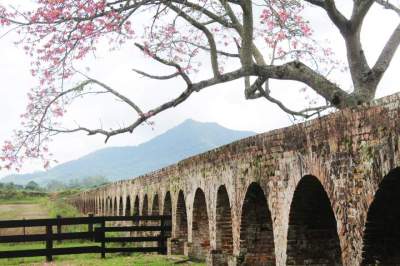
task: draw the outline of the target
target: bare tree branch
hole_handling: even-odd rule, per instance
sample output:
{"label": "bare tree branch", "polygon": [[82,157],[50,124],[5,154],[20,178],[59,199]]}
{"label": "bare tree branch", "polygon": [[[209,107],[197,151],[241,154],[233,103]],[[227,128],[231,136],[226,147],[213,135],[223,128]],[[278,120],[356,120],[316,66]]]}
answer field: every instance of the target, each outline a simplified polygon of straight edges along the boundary
{"label": "bare tree branch", "polygon": [[[225,0],[219,0],[220,2],[223,6],[224,7],[227,14],[232,21],[234,27],[241,38],[243,38],[243,26],[239,21],[237,17],[227,1]],[[256,61],[258,65],[265,65],[265,61],[263,56],[261,52],[259,50],[253,42],[252,45],[252,50],[251,50]]]}
{"label": "bare tree branch", "polygon": [[242,64],[245,69],[251,66],[252,65],[253,45],[253,16],[252,5],[251,1],[242,0],[241,3],[242,10],[243,14],[243,23],[242,40],[240,54]]}
{"label": "bare tree branch", "polygon": [[348,21],[344,15],[340,13],[340,12],[336,7],[335,1],[333,0],[326,0],[322,1],[318,0],[304,0],[307,2],[319,7],[323,8],[327,13],[331,20],[337,27],[341,32],[346,32],[348,29]]}
{"label": "bare tree branch", "polygon": [[196,28],[203,32],[207,38],[210,48],[210,53],[212,69],[215,77],[220,75],[220,72],[219,74],[218,58],[216,44],[213,36],[211,32],[205,26],[198,22],[187,14],[177,7],[171,4],[168,4],[169,8],[176,12],[176,14],[186,20],[187,22],[191,24]]}
{"label": "bare tree branch", "polygon": [[227,28],[233,28],[233,26],[230,22],[226,20],[222,17],[214,13],[213,13],[207,9],[194,3],[190,2],[186,0],[172,0],[170,1],[179,4],[181,4],[192,9],[202,13],[211,19],[211,20],[220,24]]}
{"label": "bare tree branch", "polygon": [[338,86],[327,79],[327,78],[316,72],[304,64],[298,61],[293,61],[291,62],[277,66],[254,66],[257,76],[262,76],[265,78],[270,79],[268,78],[283,80],[295,80],[303,83],[309,86],[317,93],[326,99],[334,106],[338,108],[349,105],[352,106],[356,100]]}
{"label": "bare tree branch", "polygon": [[[177,73],[179,73],[186,83],[189,85],[192,83],[188,75],[185,74],[184,71],[180,65],[176,63],[163,59],[156,55],[152,54],[150,56],[155,60],[165,65],[173,67],[177,69]],[[139,48],[141,51],[146,52],[146,50],[144,46],[140,44],[136,43],[135,42],[135,46]]]}
{"label": "bare tree branch", "polygon": [[[236,58],[240,58],[240,55],[236,53],[231,53],[219,50],[217,50],[217,53],[224,56],[229,57]],[[194,43],[195,42],[185,41],[185,43],[187,43],[191,45],[201,49],[209,52],[211,49],[208,47]]]}
{"label": "bare tree branch", "polygon": [[363,21],[367,13],[371,7],[375,0],[356,0],[354,4],[353,10],[350,21],[351,21],[353,29],[351,30],[356,31],[357,28],[361,27]]}
{"label": "bare tree branch", "polygon": [[387,0],[375,0],[375,2],[379,4],[385,8],[391,10],[395,12],[400,16],[400,8],[396,6]]}
{"label": "bare tree branch", "polygon": [[304,0],[307,2],[313,5],[323,8],[325,8],[325,0]]}
{"label": "bare tree branch", "polygon": [[99,81],[99,80],[92,78],[80,72],[78,72],[87,78],[87,84],[94,84],[98,85],[115,96],[123,101],[133,108],[140,116],[144,116],[144,115],[143,111],[139,108],[140,107],[128,98],[104,83]]}
{"label": "bare tree branch", "polygon": [[178,72],[168,75],[153,75],[140,70],[135,69],[131,69],[135,72],[146,77],[153,79],[162,80],[166,80],[171,79],[180,75]]}
{"label": "bare tree branch", "polygon": [[392,60],[394,55],[398,48],[400,44],[400,23],[393,32],[377,60],[372,70],[372,74],[376,81],[377,83],[381,79],[383,75],[389,66]]}
{"label": "bare tree branch", "polygon": [[263,84],[269,81],[264,77],[259,77],[250,87],[249,92],[253,93],[250,95],[245,95],[250,99],[254,99],[262,97],[275,104],[286,113],[296,116],[300,116],[307,119],[321,112],[326,109],[332,107],[328,105],[308,108],[298,111],[293,110],[284,105],[283,102],[271,96],[268,84],[264,90],[263,88]]}

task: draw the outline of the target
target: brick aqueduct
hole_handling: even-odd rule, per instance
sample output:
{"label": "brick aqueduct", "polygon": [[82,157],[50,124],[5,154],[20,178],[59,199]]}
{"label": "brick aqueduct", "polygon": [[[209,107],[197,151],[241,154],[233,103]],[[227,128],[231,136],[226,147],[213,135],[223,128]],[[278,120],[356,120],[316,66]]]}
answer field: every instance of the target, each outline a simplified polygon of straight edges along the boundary
{"label": "brick aqueduct", "polygon": [[400,93],[377,100],[368,106],[340,111],[308,122],[250,137],[184,160],[176,164],[134,179],[121,181],[76,195],[69,200],[84,213],[93,212],[98,215],[172,214],[172,234],[168,241],[168,252],[174,254],[186,254],[193,258],[206,260],[209,265],[400,265],[400,138]]}

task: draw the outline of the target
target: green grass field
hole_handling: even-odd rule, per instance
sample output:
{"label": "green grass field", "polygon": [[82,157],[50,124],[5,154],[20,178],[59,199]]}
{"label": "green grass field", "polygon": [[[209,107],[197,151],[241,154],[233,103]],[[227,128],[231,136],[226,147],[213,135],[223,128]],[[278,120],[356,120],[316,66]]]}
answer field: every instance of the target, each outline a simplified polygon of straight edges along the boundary
{"label": "green grass field", "polygon": [[[0,259],[0,266],[17,265],[27,265],[31,266],[46,265],[74,266],[93,265],[119,265],[123,266],[128,265],[158,266],[181,265],[188,265],[201,266],[206,264],[188,261],[186,257],[182,256],[176,256],[170,257],[153,254],[136,254],[126,255],[118,254],[107,254],[107,259],[101,259],[99,254],[87,254],[73,255],[55,256],[52,263],[45,263],[45,258],[41,257],[6,259]],[[74,217],[82,215],[74,208],[66,203],[61,196],[52,194],[48,197],[34,197],[0,200],[0,219],[4,220],[15,219],[22,219],[55,217],[60,214],[63,217]],[[0,251],[13,250],[36,249],[44,248],[46,244],[39,242],[34,243],[8,244],[0,244]],[[54,241],[54,248],[61,247],[69,247],[93,245],[93,242],[65,241],[61,245]],[[75,226],[63,227],[63,232],[82,231],[87,230],[87,226],[73,225]],[[0,235],[11,234],[21,234],[20,229],[12,229],[7,231],[0,229]],[[44,233],[43,228],[37,228],[27,233]]]}
{"label": "green grass field", "polygon": [[[129,255],[113,254],[107,254],[106,259],[101,259],[99,254],[82,254],[78,255],[73,255],[55,256],[54,261],[50,264],[45,262],[45,258],[43,257],[24,258],[12,259],[0,259],[0,265],[4,266],[15,265],[24,265],[28,266],[39,265],[79,266],[90,265],[122,265],[120,266],[129,265],[158,266],[181,265],[187,266],[185,265],[202,266],[206,264],[202,263],[189,262],[185,256],[173,256],[171,257],[154,254],[133,254]],[[7,245],[0,245],[0,250],[32,249],[36,249],[44,247],[44,244],[37,243],[37,244]],[[82,246],[91,243],[65,243],[61,245],[57,245],[57,247],[63,247]]]}

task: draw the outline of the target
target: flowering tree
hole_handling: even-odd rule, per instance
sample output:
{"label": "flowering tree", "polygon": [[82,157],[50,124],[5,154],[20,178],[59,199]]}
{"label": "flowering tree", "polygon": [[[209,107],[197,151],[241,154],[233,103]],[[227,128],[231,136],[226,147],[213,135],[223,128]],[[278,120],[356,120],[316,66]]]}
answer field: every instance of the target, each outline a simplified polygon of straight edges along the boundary
{"label": "flowering tree", "polygon": [[[240,79],[244,81],[243,86],[246,99],[264,98],[276,104],[287,113],[307,118],[327,108],[342,108],[355,106],[373,99],[378,85],[389,65],[400,42],[400,23],[394,30],[373,66],[369,65],[364,54],[360,38],[363,21],[372,5],[376,4],[400,15],[400,9],[397,0],[353,0],[353,9],[350,18],[345,17],[335,6],[335,0],[174,0],[36,0],[31,10],[19,10],[9,6],[0,6],[0,26],[9,31],[17,32],[20,37],[18,42],[32,58],[32,75],[38,78],[38,85],[30,91],[26,113],[22,115],[23,128],[17,131],[14,141],[5,142],[0,157],[5,168],[18,167],[25,158],[42,158],[46,167],[49,162],[47,144],[53,134],[83,131],[90,135],[99,134],[104,135],[106,141],[114,135],[131,132],[142,123],[149,123],[150,118],[185,101],[194,93],[215,85]],[[140,50],[156,62],[171,68],[171,73],[164,75],[145,72],[137,68],[133,71],[146,77],[162,81],[177,78],[183,79],[185,85],[180,95],[151,110],[143,110],[140,105],[110,86],[75,69],[74,63],[85,58],[91,53],[95,53],[98,44],[106,38],[111,48],[130,46]],[[114,129],[80,127],[66,129],[60,126],[60,121],[69,104],[79,96],[109,94],[128,104],[138,115],[128,126]],[[353,83],[353,92],[347,92],[328,78],[327,73],[340,65],[329,48],[323,47],[313,40],[312,30],[307,20],[302,17],[303,9],[312,6],[323,8],[328,18],[338,29],[345,42],[347,51],[347,64]],[[285,103],[271,96],[270,79],[299,81],[326,100],[327,106],[314,106],[298,111],[288,108]],[[145,28],[135,29],[137,17],[147,17]],[[65,81],[79,78],[77,86],[65,87]],[[193,74],[199,71],[210,77],[197,81]],[[210,68],[199,65],[206,58]],[[227,63],[237,69],[225,70]]]}

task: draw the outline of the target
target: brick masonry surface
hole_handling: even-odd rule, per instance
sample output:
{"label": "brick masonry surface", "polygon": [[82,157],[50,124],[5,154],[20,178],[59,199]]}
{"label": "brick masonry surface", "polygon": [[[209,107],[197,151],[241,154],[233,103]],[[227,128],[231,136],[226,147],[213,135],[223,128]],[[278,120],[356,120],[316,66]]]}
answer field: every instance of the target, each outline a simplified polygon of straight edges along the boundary
{"label": "brick masonry surface", "polygon": [[209,265],[400,265],[400,204],[399,132],[400,94],[395,94],[375,101],[367,106],[343,110],[314,120],[250,137],[184,160],[163,169],[132,179],[120,181],[76,195],[69,200],[84,213],[92,212],[98,215],[123,215],[152,213],[153,209],[162,214],[172,214],[172,234],[167,243],[169,254],[185,254],[191,257],[207,261]]}

